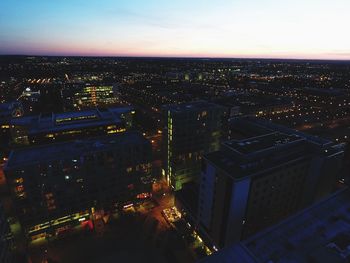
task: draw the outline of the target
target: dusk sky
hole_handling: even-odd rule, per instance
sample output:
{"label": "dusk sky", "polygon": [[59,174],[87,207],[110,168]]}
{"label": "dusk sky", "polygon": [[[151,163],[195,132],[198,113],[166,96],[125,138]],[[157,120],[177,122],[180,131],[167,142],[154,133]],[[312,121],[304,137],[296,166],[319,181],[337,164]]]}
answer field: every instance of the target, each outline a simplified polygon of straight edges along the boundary
{"label": "dusk sky", "polygon": [[308,58],[317,59],[350,59],[350,41],[349,26],[350,0],[344,0],[171,0],[29,0],[0,0],[0,54],[53,55],[155,56],[224,57]]}

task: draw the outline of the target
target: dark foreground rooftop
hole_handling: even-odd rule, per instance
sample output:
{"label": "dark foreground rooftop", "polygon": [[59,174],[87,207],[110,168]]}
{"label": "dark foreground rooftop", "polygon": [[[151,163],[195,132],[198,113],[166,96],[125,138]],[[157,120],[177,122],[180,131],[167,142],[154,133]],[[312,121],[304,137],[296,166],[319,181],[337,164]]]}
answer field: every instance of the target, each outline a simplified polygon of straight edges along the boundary
{"label": "dark foreground rooftop", "polygon": [[347,188],[334,194],[328,198],[310,207],[282,222],[234,246],[224,249],[201,261],[203,263],[230,263],[234,262],[245,263],[281,263],[285,262],[306,263],[310,262],[317,263],[341,263],[350,262],[350,189]]}

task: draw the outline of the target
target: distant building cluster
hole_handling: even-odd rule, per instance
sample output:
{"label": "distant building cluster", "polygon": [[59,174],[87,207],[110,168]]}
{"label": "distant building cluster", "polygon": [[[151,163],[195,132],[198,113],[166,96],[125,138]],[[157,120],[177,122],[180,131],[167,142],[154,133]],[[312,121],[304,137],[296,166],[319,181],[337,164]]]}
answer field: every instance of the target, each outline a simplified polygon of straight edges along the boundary
{"label": "distant building cluster", "polygon": [[80,107],[103,106],[110,106],[117,103],[117,99],[114,95],[113,90],[113,86],[100,86],[86,85],[76,90],[73,96],[73,106],[76,107]]}

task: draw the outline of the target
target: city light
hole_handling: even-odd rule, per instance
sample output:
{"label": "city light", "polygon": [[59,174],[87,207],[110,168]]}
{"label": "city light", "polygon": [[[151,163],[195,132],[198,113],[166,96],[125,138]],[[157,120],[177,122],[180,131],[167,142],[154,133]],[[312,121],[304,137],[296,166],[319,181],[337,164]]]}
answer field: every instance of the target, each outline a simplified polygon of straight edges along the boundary
{"label": "city light", "polygon": [[350,189],[350,36],[347,32],[350,3],[345,0],[230,1],[226,0],[130,1],[113,0],[25,1],[1,0],[0,8],[0,261],[6,263],[79,262],[182,262],[186,263],[247,262],[348,262],[350,258]]}

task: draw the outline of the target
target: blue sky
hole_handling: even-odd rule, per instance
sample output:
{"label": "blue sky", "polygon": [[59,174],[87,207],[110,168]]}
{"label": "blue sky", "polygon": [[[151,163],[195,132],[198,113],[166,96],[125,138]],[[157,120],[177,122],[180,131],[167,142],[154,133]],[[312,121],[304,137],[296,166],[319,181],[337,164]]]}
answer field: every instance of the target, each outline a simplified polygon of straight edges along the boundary
{"label": "blue sky", "polygon": [[171,0],[128,0],[0,0],[0,54],[75,55],[179,56],[202,57],[254,57],[344,59],[350,59],[350,34],[348,34],[350,6],[350,0],[230,0]]}

